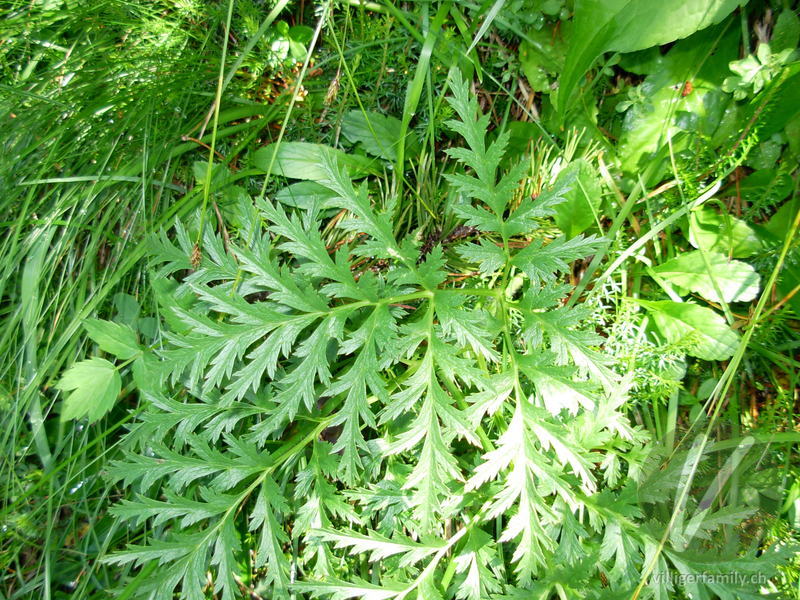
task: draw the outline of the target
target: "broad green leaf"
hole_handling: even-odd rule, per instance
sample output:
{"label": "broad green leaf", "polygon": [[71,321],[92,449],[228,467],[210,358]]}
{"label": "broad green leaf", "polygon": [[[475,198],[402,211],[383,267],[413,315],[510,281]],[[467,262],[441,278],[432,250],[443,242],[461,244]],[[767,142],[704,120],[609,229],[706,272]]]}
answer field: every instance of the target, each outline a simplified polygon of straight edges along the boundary
{"label": "broad green leaf", "polygon": [[70,392],[65,401],[61,413],[62,421],[87,417],[90,423],[95,422],[111,410],[121,390],[121,377],[111,362],[100,358],[94,357],[75,364],[66,371],[56,385],[57,389]]}
{"label": "broad green leaf", "polygon": [[135,356],[141,352],[135,333],[130,326],[98,319],[87,319],[83,324],[90,338],[105,352],[112,354],[118,359],[126,360]]}
{"label": "broad green leaf", "polygon": [[767,170],[774,170],[781,156],[782,142],[772,138],[759,142],[749,153],[744,163],[748,167],[758,171]]}
{"label": "broad green leaf", "polygon": [[257,150],[251,157],[251,165],[261,171],[294,179],[318,181],[326,179],[327,173],[321,165],[326,160],[331,160],[346,168],[350,177],[357,178],[363,177],[374,171],[373,161],[365,157],[345,153],[340,150],[325,145],[303,142],[283,142],[278,145],[273,144]]}
{"label": "broad green leaf", "polygon": [[[709,300],[719,302],[724,299],[725,302],[746,302],[752,300],[757,296],[759,288],[759,276],[753,267],[741,261],[731,260],[717,252],[707,252],[705,260],[702,251],[692,251],[681,255],[654,268],[653,271],[669,282],[696,293]],[[721,299],[714,286],[715,282],[722,297]]]}
{"label": "broad green leaf", "polygon": [[[608,23],[605,31],[607,51],[631,52],[665,44],[688,37],[694,33],[712,25],[719,23],[735,9],[744,4],[746,0],[707,0],[700,2],[689,0],[676,0],[669,2],[660,2],[656,0],[587,0],[586,4],[591,12],[588,17],[597,16],[601,13],[605,13],[601,18]],[[582,11],[588,8],[579,0],[578,4]],[[581,16],[576,6],[576,21]]]}
{"label": "broad green leaf", "polygon": [[[671,142],[673,154],[683,150],[690,137],[682,132],[698,133],[709,136],[715,133],[731,101],[728,95],[717,89],[728,74],[728,62],[738,56],[739,41],[738,32],[730,27],[722,33],[715,27],[676,43],[667,54],[655,61],[656,67],[633,92],[633,101],[625,114],[617,150],[623,171],[635,173],[646,167],[651,171],[657,166],[649,155],[659,151],[663,163],[668,160],[668,141]],[[692,90],[687,93],[686,81],[691,82]]]}
{"label": "broad green leaf", "polygon": [[293,184],[279,190],[275,195],[275,199],[284,205],[294,207],[305,209],[310,209],[314,207],[320,207],[326,202],[336,197],[335,193],[326,187],[314,181],[305,181]]}
{"label": "broad green leaf", "polygon": [[133,361],[131,369],[134,382],[139,390],[159,390],[163,384],[167,370],[164,366],[163,362],[159,361],[151,352],[145,352]]}
{"label": "broad green leaf", "polygon": [[766,247],[773,247],[777,245],[782,244],[790,229],[800,207],[800,200],[796,197],[784,203],[772,216],[766,224],[758,227],[758,237]]}
{"label": "broad green leaf", "polygon": [[759,139],[768,141],[773,134],[783,131],[787,124],[800,114],[800,62],[794,62],[786,66],[778,76],[774,77],[770,83],[750,102],[745,113],[745,123],[752,119],[758,128]]}
{"label": "broad green leaf", "polygon": [[596,222],[595,216],[600,205],[601,195],[600,183],[597,175],[587,161],[579,159],[570,164],[559,173],[555,186],[565,186],[568,191],[562,194],[564,201],[554,206],[554,219],[559,228],[570,239],[592,227]]}
{"label": "broad green leaf", "polygon": [[786,49],[796,49],[800,40],[800,19],[794,10],[786,9],[782,10],[775,22],[769,43],[772,51],[776,53]]}
{"label": "broad green leaf", "polygon": [[690,213],[688,237],[691,244],[696,248],[700,248],[730,256],[734,258],[743,258],[755,254],[761,250],[762,244],[754,230],[743,221],[731,215],[722,215],[712,209],[704,207]]}
{"label": "broad green leaf", "polygon": [[609,51],[631,52],[669,43],[686,37],[695,32],[721,21],[741,4],[743,0],[708,0],[701,2],[694,0],[674,0],[667,2],[656,0],[577,0],[575,6],[575,17],[574,28],[563,71],[560,78],[557,105],[558,110],[563,116],[571,101],[574,90],[581,78],[602,54]]}
{"label": "broad green leaf", "polygon": [[690,338],[694,343],[694,347],[688,354],[706,360],[724,360],[730,358],[735,352],[739,339],[737,334],[730,328],[722,317],[709,308],[694,304],[669,301],[653,301],[637,300],[636,302],[647,309],[661,332],[670,343],[678,343]]}
{"label": "broad green leaf", "polygon": [[[351,143],[360,143],[366,152],[392,162],[397,161],[397,146],[399,142],[402,128],[401,121],[393,117],[374,112],[365,112],[354,110],[346,114],[342,122],[342,133]],[[406,158],[414,157],[419,151],[419,142],[413,132],[408,132],[406,136],[404,153]]]}
{"label": "broad green leaf", "polygon": [[307,44],[313,37],[313,30],[311,27],[304,25],[296,25],[289,28],[288,33],[292,40],[300,44]]}

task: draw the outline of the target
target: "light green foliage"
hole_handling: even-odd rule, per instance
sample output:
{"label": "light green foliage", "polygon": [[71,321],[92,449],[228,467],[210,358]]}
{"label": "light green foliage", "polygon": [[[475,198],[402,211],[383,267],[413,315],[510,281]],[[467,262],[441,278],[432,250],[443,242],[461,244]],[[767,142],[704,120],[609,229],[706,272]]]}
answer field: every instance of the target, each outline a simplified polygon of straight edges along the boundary
{"label": "light green foliage", "polygon": [[124,360],[132,358],[141,352],[140,348],[137,341],[135,332],[128,326],[98,319],[89,319],[83,324],[90,338],[97,343],[100,349]]}
{"label": "light green foliage", "polygon": [[[486,234],[482,245],[465,244],[459,253],[471,257],[480,248],[498,248],[476,263],[486,273],[499,272],[504,283],[515,265],[532,279],[521,290],[522,301],[506,299],[503,286],[464,288],[446,285],[445,259],[439,247],[424,258],[409,241],[395,241],[387,214],[375,211],[364,187],[355,188],[343,168],[330,157],[317,166],[324,174],[318,182],[333,193],[324,206],[348,211],[342,230],[369,235],[362,243],[331,255],[321,239],[314,211],[291,215],[266,200],[258,206],[276,241],[261,232],[247,247],[235,245],[226,256],[217,239],[207,238],[205,262],[181,286],[198,300],[189,308],[165,305],[183,327],[171,334],[160,369],[196,399],[187,406],[153,393],[153,406],[131,436],[153,450],[154,458],[136,454],[114,469],[120,478],[171,493],[171,513],[158,512],[158,522],[175,523],[175,533],[150,547],[135,547],[110,559],[116,563],[144,563],[159,556],[169,563],[152,587],[164,595],[180,583],[188,595],[201,582],[208,556],[216,566],[217,584],[224,595],[234,593],[225,573],[239,542],[232,535],[234,517],[247,505],[253,534],[261,537],[255,560],[277,574],[288,569],[279,547],[283,528],[257,515],[249,495],[267,481],[262,472],[283,473],[283,460],[296,466],[312,445],[329,466],[297,473],[305,490],[290,510],[282,501],[280,513],[297,511],[299,540],[315,549],[303,562],[309,573],[334,575],[327,551],[311,538],[371,551],[375,560],[399,554],[407,568],[434,554],[433,569],[444,558],[442,549],[457,542],[442,540],[444,521],[470,509],[468,491],[486,486],[515,464],[492,509],[474,514],[470,537],[481,536],[479,525],[516,505],[518,513],[500,538],[517,544],[518,579],[526,583],[547,564],[555,549],[541,526],[532,526],[534,515],[552,515],[556,494],[574,506],[578,501],[570,479],[577,475],[582,491],[596,490],[589,450],[578,441],[588,436],[598,445],[633,433],[613,409],[623,398],[596,350],[597,337],[571,329],[580,313],[553,306],[566,289],[554,285],[554,273],[593,248],[593,240],[538,242],[518,251],[509,247],[511,237],[536,228],[536,219],[548,215],[561,197],[554,191],[506,211],[525,172],[518,166],[498,182],[496,173],[507,135],[484,148],[486,118],[478,117],[465,85],[455,77],[453,106],[463,119],[450,124],[467,138],[470,149],[450,151],[478,174],[452,176],[465,198],[455,209]],[[434,541],[423,549],[392,538],[328,529],[335,522],[361,523],[365,519],[332,488],[328,478],[350,486],[367,485],[376,502],[382,493],[369,482],[380,469],[402,504],[391,511],[413,531]],[[122,520],[147,518],[162,504],[145,496],[115,509]],[[392,262],[386,274],[353,269],[352,256],[374,257]],[[466,466],[454,454],[464,444],[487,451],[483,464]],[[488,415],[509,425],[491,433],[501,446],[497,451],[480,424]],[[313,438],[331,427],[337,431],[334,444],[315,445]],[[597,386],[568,364],[575,361],[584,373],[600,373]],[[602,421],[588,416],[598,403],[606,407]],[[298,444],[288,446],[284,436],[297,427]],[[167,432],[182,454],[159,442]],[[410,578],[405,585],[424,589],[427,580]],[[273,592],[285,591],[285,581],[275,575]],[[194,540],[192,553],[177,550],[188,538]],[[482,561],[492,556],[491,549],[469,558]],[[562,421],[563,409],[583,417]],[[244,298],[258,291],[266,300],[248,301]],[[155,260],[168,260],[172,252],[166,247]],[[274,452],[260,449],[284,439]],[[483,561],[473,568],[490,574]],[[271,499],[289,494],[273,490]]]}
{"label": "light green foliage", "polygon": [[119,0],[88,2],[10,0],[4,8],[0,92],[2,211],[0,298],[0,430],[6,456],[0,476],[0,596],[11,598],[283,599],[585,600],[791,597],[798,585],[798,477],[795,428],[800,262],[794,234],[800,130],[799,20],[790,3],[499,0],[466,3]]}
{"label": "light green foliage", "polygon": [[285,20],[278,20],[265,30],[261,30],[265,14],[264,5],[253,0],[242,0],[235,5],[236,15],[234,22],[235,36],[257,42],[250,52],[246,52],[236,58],[241,63],[233,86],[252,92],[260,84],[263,77],[269,77],[273,74],[288,72],[299,61],[305,58],[308,43],[314,31],[306,25],[298,25],[290,26]]}
{"label": "light green foliage", "polygon": [[566,43],[563,35],[554,35],[549,28],[528,30],[525,40],[520,44],[519,53],[520,67],[532,89],[539,92],[550,92],[553,78],[563,69],[566,52]]}
{"label": "light green foliage", "polygon": [[662,57],[659,53],[651,63],[645,65],[646,79],[641,85],[628,91],[628,100],[616,108],[626,108],[622,128],[622,132],[617,149],[623,170],[633,172],[643,169],[652,170],[659,164],[652,155],[658,151],[657,159],[665,161],[667,144],[671,144],[672,152],[676,153],[689,146],[690,134],[712,137],[722,127],[721,121],[730,104],[730,98],[719,92],[719,87],[727,73],[727,61],[738,55],[738,35],[731,25],[710,28],[678,42]]}
{"label": "light green foliage", "polygon": [[95,357],[75,364],[66,371],[57,385],[57,389],[70,392],[64,402],[60,419],[65,420],[87,417],[90,423],[96,421],[106,414],[113,406],[121,389],[121,378],[113,364],[106,360]]}
{"label": "light green foliage", "polygon": [[346,154],[340,150],[323,145],[305,142],[284,142],[279,145],[272,145],[259,149],[252,154],[250,161],[253,167],[263,172],[295,179],[318,181],[326,177],[327,173],[321,166],[325,161],[334,160],[338,163],[346,165],[354,178],[364,177],[373,170],[372,161],[362,156]]}
{"label": "light green foliage", "polygon": [[[61,420],[88,418],[90,423],[96,421],[112,409],[121,389],[121,378],[117,368],[105,359],[95,357],[75,364],[64,373],[56,387],[61,390],[71,392],[65,399],[61,415]],[[136,359],[134,368],[141,368],[145,359],[142,356],[143,350],[138,344],[136,334],[130,326],[97,319],[88,319],[83,323],[88,335],[98,345],[99,349],[122,360]]]}
{"label": "light green foliage", "polygon": [[320,184],[314,181],[303,181],[301,182],[292,184],[281,189],[275,195],[275,199],[281,204],[285,206],[309,209],[313,207],[320,208],[325,201],[335,196],[331,190]]}
{"label": "light green foliage", "polygon": [[732,356],[737,346],[738,336],[726,323],[722,317],[709,308],[686,302],[660,301],[646,301],[640,300],[639,303],[649,311],[662,334],[672,343],[684,341],[688,338],[692,346],[689,354],[705,360],[724,360]]}
{"label": "light green foliage", "polygon": [[[356,186],[335,156],[323,155],[317,181],[330,195],[295,213],[267,200],[257,201],[258,215],[270,228],[254,228],[227,249],[216,235],[206,232],[202,261],[161,304],[171,326],[158,362],[148,365],[153,382],[166,377],[172,388],[143,387],[148,406],[128,435],[126,457],[112,465],[111,476],[133,492],[112,510],[119,523],[151,524],[153,536],[105,559],[115,565],[160,563],[137,591],[151,598],[202,598],[209,571],[215,592],[223,599],[238,597],[237,581],[252,572],[267,597],[420,598],[548,597],[560,590],[579,590],[587,598],[603,597],[603,576],[616,587],[627,585],[661,536],[659,525],[642,526],[643,510],[636,497],[646,435],[622,414],[628,385],[613,373],[600,349],[601,337],[578,326],[588,315],[586,308],[566,308],[561,301],[571,288],[557,282],[572,260],[596,250],[598,240],[579,236],[546,240],[538,229],[570,192],[560,182],[535,198],[517,193],[527,173],[523,162],[500,174],[507,133],[486,145],[487,121],[458,72],[453,72],[451,105],[459,118],[448,123],[468,144],[448,151],[466,170],[448,176],[459,197],[452,210],[480,233],[480,240],[460,244],[456,254],[482,274],[460,284],[447,281],[451,255],[438,245],[425,255],[411,239],[395,239],[390,214],[373,204],[366,185]],[[177,226],[178,249],[164,235],[154,240],[154,260],[163,276],[186,268],[178,256],[190,248],[184,228]],[[345,215],[336,224],[351,240],[333,252],[321,238],[319,213],[330,208]],[[681,548],[659,560],[678,567],[697,557]],[[664,597],[666,583],[653,583],[655,593]],[[667,496],[678,488],[667,483]]]}
{"label": "light green foliage", "polygon": [[615,313],[613,322],[606,327],[607,338],[605,345],[607,351],[615,356],[618,368],[629,375],[631,383],[630,396],[633,401],[647,405],[665,402],[682,387],[687,371],[686,351],[692,349],[693,343],[691,336],[672,344],[648,334],[651,330],[646,326],[649,322],[648,313],[640,311],[638,305],[629,301],[621,304]]}
{"label": "light green foliage", "polygon": [[761,250],[762,244],[753,229],[740,219],[728,214],[721,214],[709,208],[702,208],[690,214],[687,237],[694,247],[731,256],[733,258],[745,258],[757,253]]}
{"label": "light green foliage", "polygon": [[753,300],[759,291],[759,277],[752,266],[741,261],[733,260],[722,254],[715,252],[692,251],[682,254],[664,263],[653,269],[660,277],[681,288],[696,293],[709,300],[716,302],[745,302]]}
{"label": "light green foliage", "polygon": [[768,82],[772,80],[780,71],[783,66],[788,63],[795,52],[794,47],[784,49],[773,53],[768,43],[761,43],[757,47],[755,55],[749,55],[743,59],[730,62],[730,69],[734,74],[723,82],[722,90],[732,93],[735,99],[740,100],[750,95],[754,95],[760,92]]}
{"label": "light green foliage", "polygon": [[567,237],[571,238],[587,230],[597,223],[601,198],[600,181],[590,164],[585,159],[577,159],[564,168],[559,174],[556,184],[567,188],[563,201],[555,206],[554,220],[560,230],[564,232]]}

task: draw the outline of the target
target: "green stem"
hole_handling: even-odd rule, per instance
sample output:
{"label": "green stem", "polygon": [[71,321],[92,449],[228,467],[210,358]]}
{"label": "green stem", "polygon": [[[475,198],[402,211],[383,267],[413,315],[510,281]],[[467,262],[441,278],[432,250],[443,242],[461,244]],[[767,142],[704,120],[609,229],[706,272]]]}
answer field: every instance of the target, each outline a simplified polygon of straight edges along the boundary
{"label": "green stem", "polygon": [[229,0],[219,72],[213,110],[212,136],[209,149],[209,153],[203,189],[203,198],[202,207],[200,215],[200,225],[195,245],[199,246],[202,239],[208,202],[211,187],[216,143],[222,92],[225,85],[225,66],[232,16],[234,1]]}

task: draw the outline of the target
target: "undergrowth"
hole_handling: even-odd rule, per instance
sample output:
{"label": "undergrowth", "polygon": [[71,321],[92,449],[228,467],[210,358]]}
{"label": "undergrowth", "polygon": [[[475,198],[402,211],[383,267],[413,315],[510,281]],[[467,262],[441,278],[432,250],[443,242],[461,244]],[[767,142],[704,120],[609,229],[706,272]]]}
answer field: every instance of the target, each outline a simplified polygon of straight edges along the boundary
{"label": "undergrowth", "polygon": [[0,101],[3,238],[0,242],[0,409],[1,421],[0,596],[7,598],[399,598],[478,600],[486,598],[800,598],[797,395],[798,293],[799,20],[794,2],[710,2],[703,13],[691,2],[512,1],[423,3],[110,0],[93,3],[14,0],[2,8]]}

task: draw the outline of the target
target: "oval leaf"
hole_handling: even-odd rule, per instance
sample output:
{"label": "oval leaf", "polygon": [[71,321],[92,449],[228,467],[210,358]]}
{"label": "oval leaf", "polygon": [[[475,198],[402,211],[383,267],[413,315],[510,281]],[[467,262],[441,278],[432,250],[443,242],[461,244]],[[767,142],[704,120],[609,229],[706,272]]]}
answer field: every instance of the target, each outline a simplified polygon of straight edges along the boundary
{"label": "oval leaf", "polygon": [[[701,251],[692,251],[679,256],[653,269],[660,276],[669,282],[698,294],[709,300],[719,302],[724,299],[725,302],[746,302],[754,299],[759,292],[759,276],[751,265],[740,261],[730,260],[725,256],[716,252],[707,252],[708,266],[706,264]],[[714,286],[715,282],[721,294],[721,298]]]}
{"label": "oval leaf", "polygon": [[666,301],[649,301],[637,300],[638,303],[647,309],[661,332],[670,343],[678,343],[690,336],[695,342],[695,347],[687,354],[706,360],[724,360],[730,358],[735,352],[739,337],[727,324],[723,318],[712,310],[695,304]]}
{"label": "oval leaf", "polygon": [[129,326],[99,319],[87,319],[83,324],[90,338],[105,352],[112,354],[119,359],[126,360],[135,356],[141,352],[135,333]]}
{"label": "oval leaf", "polygon": [[741,220],[729,215],[721,215],[710,208],[702,208],[691,213],[689,227],[689,242],[696,248],[701,248],[717,252],[737,258],[743,258],[755,254],[761,250],[762,244],[754,230]]}
{"label": "oval leaf", "polygon": [[[397,147],[401,136],[402,126],[401,121],[393,117],[374,112],[353,110],[346,114],[342,123],[342,133],[351,143],[360,143],[366,152],[392,162],[397,160]],[[415,156],[419,151],[419,143],[414,133],[409,131],[406,135],[405,150],[406,158]]]}
{"label": "oval leaf", "polygon": [[290,185],[278,191],[275,195],[275,199],[287,206],[305,209],[312,209],[321,207],[327,201],[336,197],[335,193],[326,187],[313,181],[305,181]]}
{"label": "oval leaf", "polygon": [[564,186],[568,189],[563,195],[564,201],[554,206],[554,220],[561,231],[570,239],[587,230],[595,224],[601,197],[601,192],[599,179],[587,161],[583,159],[578,159],[571,163],[559,173],[555,187]]}
{"label": "oval leaf", "polygon": [[267,146],[256,151],[251,158],[251,165],[261,171],[294,179],[318,181],[327,178],[327,173],[321,166],[326,157],[331,157],[341,165],[347,168],[349,176],[353,178],[359,178],[364,177],[373,171],[373,161],[365,157],[345,153],[340,150],[320,144],[301,142],[283,142],[278,145],[274,144]]}

